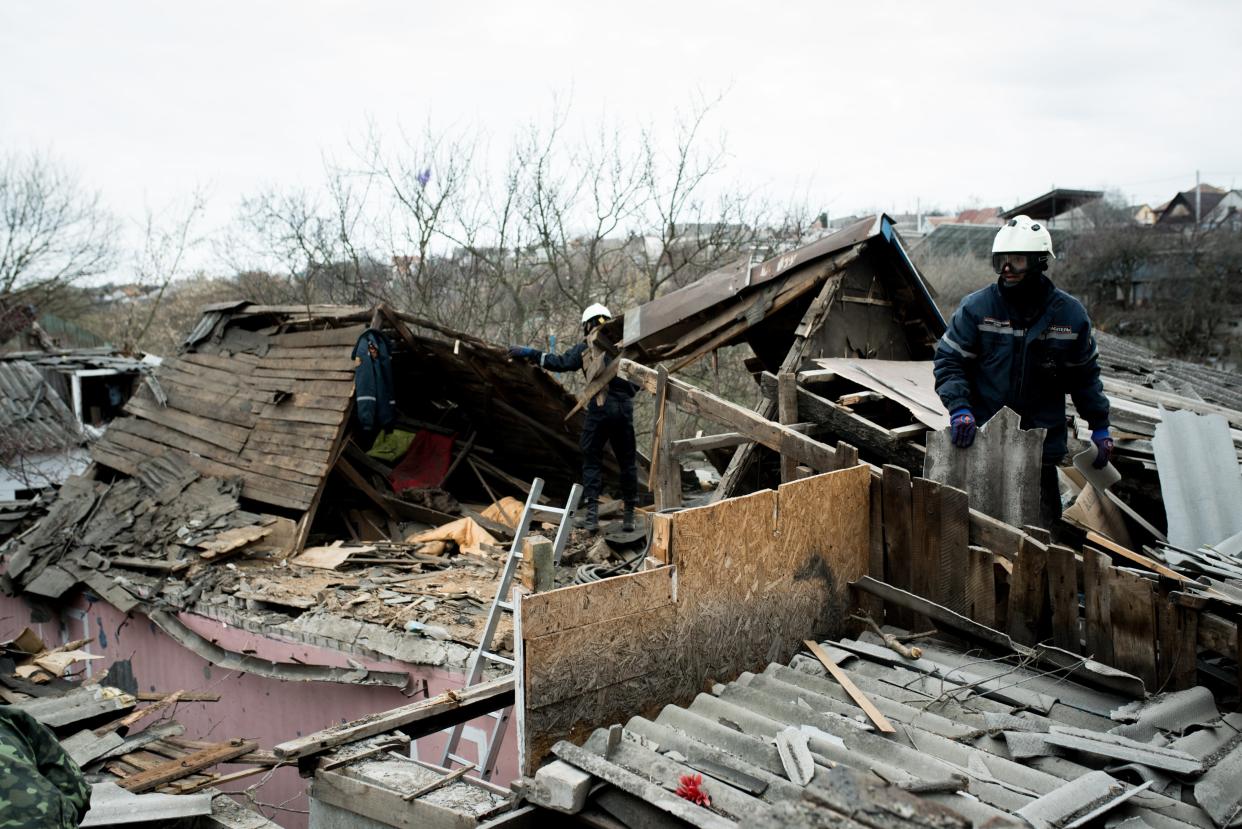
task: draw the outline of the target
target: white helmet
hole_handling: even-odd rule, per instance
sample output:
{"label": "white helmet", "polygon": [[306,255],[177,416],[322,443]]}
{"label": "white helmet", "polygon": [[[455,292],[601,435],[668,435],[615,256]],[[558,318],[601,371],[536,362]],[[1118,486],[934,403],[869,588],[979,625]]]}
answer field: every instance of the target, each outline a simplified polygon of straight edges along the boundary
{"label": "white helmet", "polygon": [[1056,258],[1053,251],[1051,235],[1045,226],[1034,221],[1026,215],[1019,215],[1009,220],[996,234],[992,248],[993,255],[1001,253],[1030,254],[1045,254],[1052,259]]}
{"label": "white helmet", "polygon": [[587,307],[583,312],[581,320],[583,325],[601,316],[609,319],[613,318],[607,307],[599,303],[595,303]]}

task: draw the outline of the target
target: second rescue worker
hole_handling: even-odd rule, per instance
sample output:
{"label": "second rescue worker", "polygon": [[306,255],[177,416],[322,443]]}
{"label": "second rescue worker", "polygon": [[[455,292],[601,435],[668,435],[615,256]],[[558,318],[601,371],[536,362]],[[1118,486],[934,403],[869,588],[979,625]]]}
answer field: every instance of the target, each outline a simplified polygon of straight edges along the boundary
{"label": "second rescue worker", "polygon": [[[588,403],[580,441],[583,458],[583,484],[586,515],[583,527],[592,533],[598,530],[598,501],[602,488],[603,453],[606,445],[611,444],[619,466],[624,510],[623,529],[628,532],[634,529],[637,488],[636,447],[633,422],[633,399],[636,389],[629,381],[614,377],[605,388]],[[561,355],[525,346],[510,347],[509,352],[512,357],[534,362],[544,368],[558,372],[583,370],[589,383],[611,359],[601,348],[592,345],[602,326],[612,318],[608,308],[597,303],[585,309],[582,315],[583,340]]]}
{"label": "second rescue worker", "polygon": [[1109,431],[1109,405],[1099,378],[1098,355],[1089,317],[1079,301],[1054,285],[1045,272],[1054,256],[1051,236],[1045,226],[1021,214],[1001,228],[993,241],[992,258],[998,281],[963,298],[935,352],[934,371],[937,391],[950,416],[953,443],[962,448],[972,445],[977,428],[1007,405],[1021,416],[1022,429],[1046,428],[1041,477],[1041,520],[1048,529],[1062,515],[1056,467],[1067,453],[1066,394],[1070,396],[1079,415],[1087,421],[1097,452],[1093,465],[1100,469],[1108,463],[1114,446]]}

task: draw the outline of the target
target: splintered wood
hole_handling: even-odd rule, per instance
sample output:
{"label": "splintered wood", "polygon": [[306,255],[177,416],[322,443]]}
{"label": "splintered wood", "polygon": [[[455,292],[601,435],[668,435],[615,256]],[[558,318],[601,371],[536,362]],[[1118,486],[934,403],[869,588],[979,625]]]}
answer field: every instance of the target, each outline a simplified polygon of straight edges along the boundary
{"label": "splintered wood", "polygon": [[668,526],[659,551],[672,565],[627,576],[522,598],[521,626],[523,641],[526,767],[530,771],[558,739],[584,737],[595,727],[622,721],[657,704],[686,703],[713,682],[792,657],[802,639],[842,632],[850,604],[847,584],[867,572],[870,536],[870,473],[860,466],[781,485],[779,492],[765,491],[662,517]]}

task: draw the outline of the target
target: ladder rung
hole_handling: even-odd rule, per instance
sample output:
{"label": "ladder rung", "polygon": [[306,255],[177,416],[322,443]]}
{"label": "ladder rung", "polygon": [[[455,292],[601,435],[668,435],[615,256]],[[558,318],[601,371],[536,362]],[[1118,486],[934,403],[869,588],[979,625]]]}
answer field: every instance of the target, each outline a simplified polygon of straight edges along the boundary
{"label": "ladder rung", "polygon": [[507,601],[502,600],[497,602],[496,601],[496,606],[500,608],[506,610],[511,611],[515,608],[512,603]]}
{"label": "ladder rung", "polygon": [[531,513],[536,512],[554,515],[562,515],[566,514],[567,510],[563,508],[545,506],[541,505],[531,505]]}
{"label": "ladder rung", "polygon": [[514,666],[516,662],[512,659],[489,651],[482,651],[481,654],[486,659],[510,666]]}
{"label": "ladder rung", "polygon": [[473,763],[473,761],[454,753],[450,753],[447,759],[460,764],[465,765]]}

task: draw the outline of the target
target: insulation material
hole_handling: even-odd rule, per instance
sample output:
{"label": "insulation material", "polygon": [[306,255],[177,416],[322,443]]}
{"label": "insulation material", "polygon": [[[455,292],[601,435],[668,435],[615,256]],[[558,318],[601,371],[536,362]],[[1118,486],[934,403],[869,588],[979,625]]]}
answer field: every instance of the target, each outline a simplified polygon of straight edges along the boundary
{"label": "insulation material", "polygon": [[452,451],[455,438],[453,435],[442,435],[424,430],[418,432],[400,463],[391,471],[389,479],[394,491],[398,493],[408,489],[426,489],[440,486],[451,465]]}
{"label": "insulation material", "polygon": [[405,539],[407,543],[415,544],[438,541],[453,541],[462,552],[487,555],[483,545],[499,546],[498,540],[471,518],[465,517],[439,527],[412,534]]}
{"label": "insulation material", "polygon": [[346,547],[343,542],[338,540],[327,546],[308,547],[298,556],[290,561],[290,564],[331,570],[337,568],[347,560],[352,554],[364,554],[374,552],[376,548],[372,546],[362,546]]}
{"label": "insulation material", "polygon": [[516,528],[524,508],[524,503],[516,498],[506,496],[493,503],[480,513],[482,517],[511,528]]}
{"label": "insulation material", "polygon": [[814,361],[816,365],[871,390],[884,394],[889,399],[907,409],[915,419],[933,429],[939,430],[949,426],[949,416],[935,390],[935,383],[931,361],[893,360],[857,360],[846,358],[822,358]]}
{"label": "insulation material", "polygon": [[1226,539],[1242,530],[1242,512],[1237,508],[1242,502],[1242,478],[1227,421],[1220,415],[1199,415],[1185,411],[1162,411],[1162,421],[1157,425],[1153,442],[1164,504],[1168,518],[1168,542],[1174,546],[1191,550]]}

